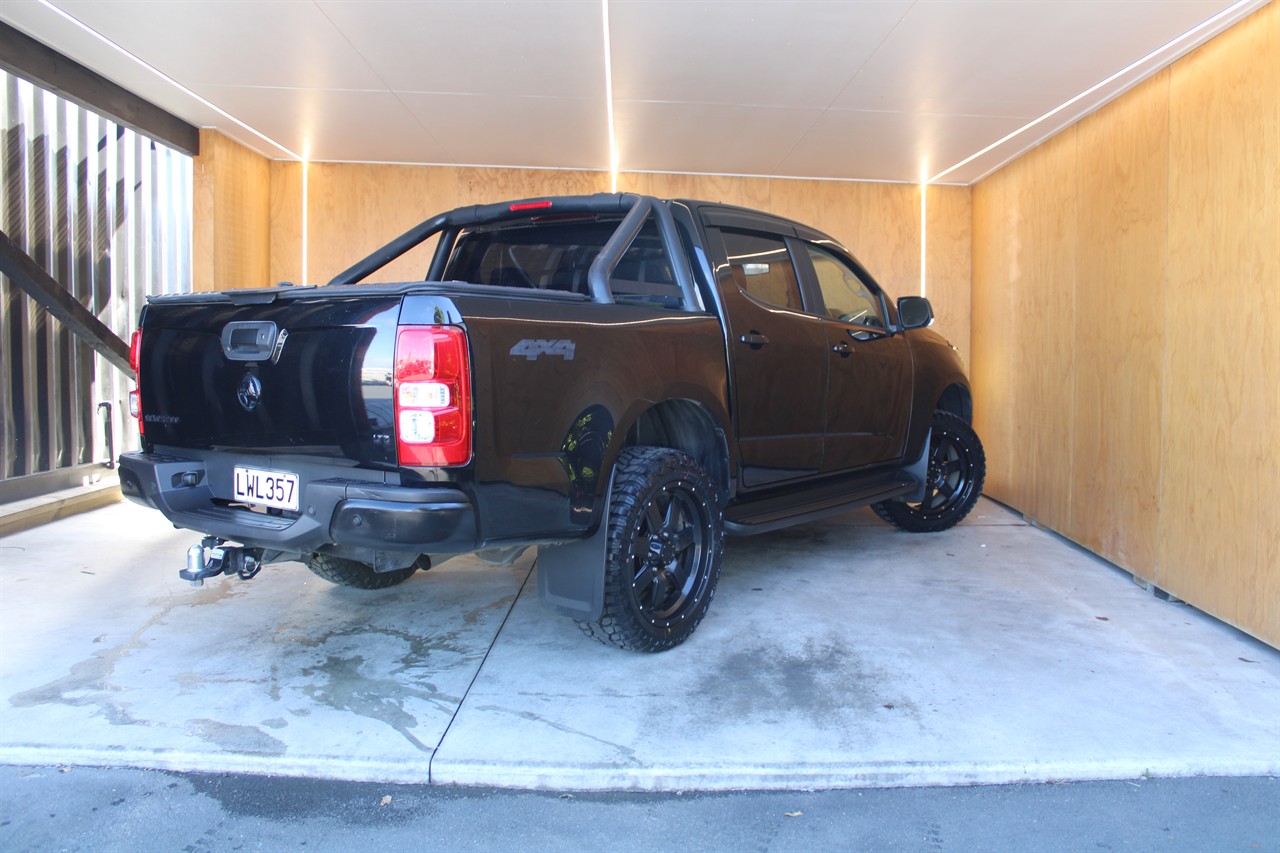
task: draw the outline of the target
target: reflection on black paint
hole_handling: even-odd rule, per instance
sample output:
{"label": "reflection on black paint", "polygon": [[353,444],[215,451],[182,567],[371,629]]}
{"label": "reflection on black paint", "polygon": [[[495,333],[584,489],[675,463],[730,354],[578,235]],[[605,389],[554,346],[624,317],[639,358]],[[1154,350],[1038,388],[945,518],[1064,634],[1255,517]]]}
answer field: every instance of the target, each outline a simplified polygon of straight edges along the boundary
{"label": "reflection on black paint", "polygon": [[589,517],[593,510],[598,481],[603,465],[604,455],[611,441],[615,425],[611,414],[602,405],[593,405],[585,410],[574,422],[563,443],[561,461],[569,477],[571,518]]}

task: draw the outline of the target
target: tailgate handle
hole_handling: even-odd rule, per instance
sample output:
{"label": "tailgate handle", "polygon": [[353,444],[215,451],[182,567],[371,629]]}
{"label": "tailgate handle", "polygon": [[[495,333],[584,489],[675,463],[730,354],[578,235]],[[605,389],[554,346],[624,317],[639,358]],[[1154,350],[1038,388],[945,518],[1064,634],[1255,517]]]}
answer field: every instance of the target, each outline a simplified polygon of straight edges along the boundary
{"label": "tailgate handle", "polygon": [[271,356],[277,338],[277,325],[272,321],[236,321],[227,324],[222,330],[221,341],[223,351],[228,359],[236,361],[265,361]]}

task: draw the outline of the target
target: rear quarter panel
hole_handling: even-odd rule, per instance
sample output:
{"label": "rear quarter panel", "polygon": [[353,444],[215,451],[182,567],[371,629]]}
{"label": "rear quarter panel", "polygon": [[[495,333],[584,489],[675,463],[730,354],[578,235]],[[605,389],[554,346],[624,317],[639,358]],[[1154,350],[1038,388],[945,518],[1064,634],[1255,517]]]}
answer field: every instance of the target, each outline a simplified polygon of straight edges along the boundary
{"label": "rear quarter panel", "polygon": [[[594,527],[608,482],[608,475],[630,428],[646,409],[665,400],[684,399],[701,405],[728,431],[727,380],[722,329],[716,316],[617,304],[457,296],[450,300],[466,326],[471,349],[474,408],[474,458],[466,485],[475,490],[482,538],[491,546],[510,540],[577,536]],[[429,322],[440,315],[439,299],[407,297],[399,319],[402,324]]]}

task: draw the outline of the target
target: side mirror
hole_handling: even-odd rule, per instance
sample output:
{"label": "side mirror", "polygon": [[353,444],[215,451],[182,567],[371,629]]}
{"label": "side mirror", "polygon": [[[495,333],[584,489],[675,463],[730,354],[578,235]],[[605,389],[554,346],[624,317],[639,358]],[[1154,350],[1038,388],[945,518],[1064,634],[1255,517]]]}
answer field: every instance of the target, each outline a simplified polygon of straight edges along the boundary
{"label": "side mirror", "polygon": [[898,299],[897,304],[900,325],[905,330],[925,327],[931,324],[934,318],[933,310],[927,298],[920,296],[906,296]]}

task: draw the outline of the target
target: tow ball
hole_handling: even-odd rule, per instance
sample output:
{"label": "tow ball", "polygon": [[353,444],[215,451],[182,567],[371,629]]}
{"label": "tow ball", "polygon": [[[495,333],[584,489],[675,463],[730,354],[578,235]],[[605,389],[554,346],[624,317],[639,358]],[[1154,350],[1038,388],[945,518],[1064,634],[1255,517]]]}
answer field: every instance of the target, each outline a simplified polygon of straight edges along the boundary
{"label": "tow ball", "polygon": [[215,537],[205,537],[200,544],[191,546],[187,553],[187,567],[179,572],[180,577],[195,586],[203,586],[203,579],[221,574],[234,575],[246,580],[253,578],[261,569],[264,549],[225,545],[225,540]]}

